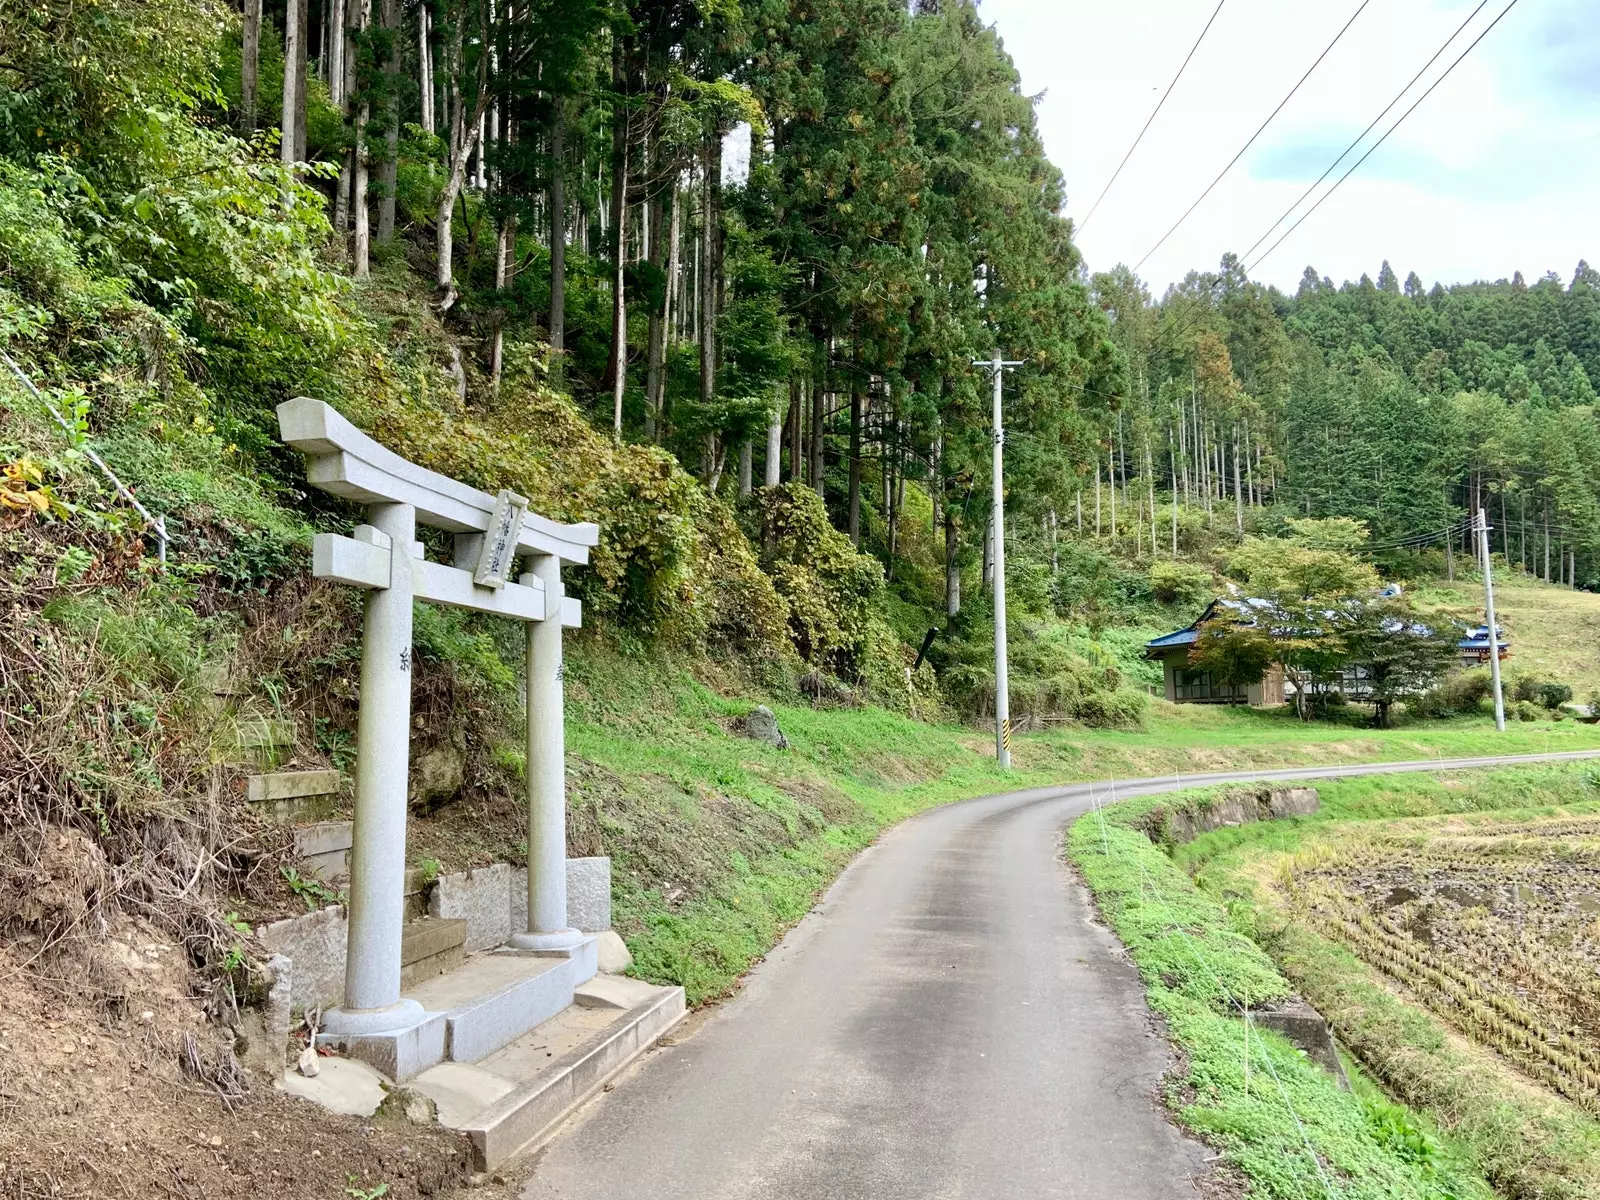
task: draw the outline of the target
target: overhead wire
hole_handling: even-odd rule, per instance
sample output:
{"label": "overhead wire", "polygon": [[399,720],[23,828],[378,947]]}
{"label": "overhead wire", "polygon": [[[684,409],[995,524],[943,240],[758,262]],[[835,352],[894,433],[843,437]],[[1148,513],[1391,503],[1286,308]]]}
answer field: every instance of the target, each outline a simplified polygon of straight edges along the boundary
{"label": "overhead wire", "polygon": [[1263,262],[1351,176],[1400,126],[1484,39],[1517,4],[1519,0],[1509,0],[1508,4],[1451,64],[1348,170],[1258,258],[1246,268],[1247,272],[1255,269]]}
{"label": "overhead wire", "polygon": [[1218,4],[1162,95],[1160,99],[1109,180],[1078,227],[1080,233],[1086,228],[1103,200],[1120,175],[1169,97],[1224,6],[1226,0],[1219,0]]}
{"label": "overhead wire", "polygon": [[1477,6],[1384,108],[1304,192],[1240,257],[1247,261],[1255,251],[1316,189],[1416,84],[1486,6],[1490,0],[1480,0]]}
{"label": "overhead wire", "polygon": [[1362,0],[1361,4],[1286,95],[1216,177],[1173,225],[1134,266],[1135,273],[1168,240],[1225,177],[1266,129],[1338,43],[1347,31],[1372,0]]}

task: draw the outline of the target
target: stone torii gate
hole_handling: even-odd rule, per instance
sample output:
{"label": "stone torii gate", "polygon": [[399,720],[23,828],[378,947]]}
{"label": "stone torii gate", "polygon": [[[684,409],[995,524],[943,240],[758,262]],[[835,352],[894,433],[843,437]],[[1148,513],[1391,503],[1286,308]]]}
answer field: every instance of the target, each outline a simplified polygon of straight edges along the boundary
{"label": "stone torii gate", "polygon": [[[281,438],[308,457],[307,478],[311,485],[366,506],[368,520],[348,537],[325,533],[314,537],[313,576],[365,589],[355,810],[349,893],[344,1003],[323,1015],[324,1033],[343,1038],[406,1038],[429,1019],[418,1002],[400,997],[410,722],[413,599],[519,619],[527,625],[528,930],[512,937],[512,946],[538,953],[569,955],[584,938],[567,920],[562,659],[562,627],[580,625],[580,604],[564,596],[560,565],[586,563],[599,535],[595,523],[564,525],[527,512],[527,500],[506,490],[495,497],[404,460],[372,440],[323,402],[301,396],[277,407]],[[418,523],[455,533],[454,565],[428,562],[415,533]],[[531,569],[511,581],[512,566],[519,555],[531,558]]]}

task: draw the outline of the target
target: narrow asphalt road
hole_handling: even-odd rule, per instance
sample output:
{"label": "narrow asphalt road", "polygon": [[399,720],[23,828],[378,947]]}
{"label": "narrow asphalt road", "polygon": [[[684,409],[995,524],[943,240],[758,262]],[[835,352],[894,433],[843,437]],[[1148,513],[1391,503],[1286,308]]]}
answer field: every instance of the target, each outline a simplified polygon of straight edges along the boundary
{"label": "narrow asphalt road", "polygon": [[1172,1057],[1146,1006],[1139,979],[1112,936],[1093,921],[1091,900],[1060,859],[1059,831],[1098,795],[1134,795],[1214,782],[1308,779],[1593,757],[1578,753],[1240,772],[1085,784],[984,797],[936,809],[896,826],[846,870],[820,903],[749,977],[747,987],[691,1037],[653,1053],[612,1091],[582,1109],[541,1155],[522,1193],[525,1200],[991,1200],[1172,1200],[1197,1196],[1207,1154],[1168,1122],[1157,1086]]}

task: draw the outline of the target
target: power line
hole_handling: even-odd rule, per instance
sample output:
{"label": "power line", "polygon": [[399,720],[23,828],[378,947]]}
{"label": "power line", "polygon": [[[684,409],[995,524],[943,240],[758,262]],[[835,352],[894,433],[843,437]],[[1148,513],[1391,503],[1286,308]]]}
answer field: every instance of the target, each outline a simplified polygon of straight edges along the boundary
{"label": "power line", "polygon": [[1174,76],[1163,93],[1159,101],[1110,179],[1078,227],[1080,233],[1085,229],[1104,198],[1114,184],[1170,95],[1220,12],[1226,0],[1219,0],[1218,4]]}
{"label": "power line", "polygon": [[1508,4],[1462,53],[1360,158],[1319,198],[1317,202],[1290,226],[1269,249],[1247,268],[1247,272],[1255,270],[1263,262],[1354,173],[1454,70],[1499,23],[1519,1],[1511,0]]}
{"label": "power line", "polygon": [[1217,176],[1166,233],[1133,267],[1135,272],[1164,244],[1221,181],[1284,107],[1342,38],[1344,34],[1369,4],[1371,0],[1363,0],[1357,9],[1290,91]]}
{"label": "power line", "polygon": [[1314,191],[1411,89],[1476,17],[1487,4],[1489,0],[1481,0],[1477,6],[1423,66],[1361,133],[1341,153],[1318,178],[1257,240],[1240,258],[1247,260],[1255,251]]}

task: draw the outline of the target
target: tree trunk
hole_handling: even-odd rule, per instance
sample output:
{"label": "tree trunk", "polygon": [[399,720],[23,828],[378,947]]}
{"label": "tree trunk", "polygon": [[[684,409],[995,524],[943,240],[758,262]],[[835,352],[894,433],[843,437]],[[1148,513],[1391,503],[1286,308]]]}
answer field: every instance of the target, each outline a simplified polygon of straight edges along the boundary
{"label": "tree trunk", "polygon": [[386,90],[384,124],[384,151],[380,169],[380,191],[377,239],[385,244],[394,237],[396,214],[396,199],[399,132],[400,31],[399,0],[382,0],[381,13],[382,27],[391,34],[391,53],[384,67]]}
{"label": "tree trunk", "polygon": [[627,204],[630,170],[631,130],[626,101],[629,79],[626,38],[614,39],[612,59],[612,86],[616,97],[612,120],[612,169],[610,207],[610,251],[612,259],[612,320],[610,365],[607,373],[611,383],[613,403],[613,437],[619,442],[622,436],[623,406],[627,376],[627,310],[625,276]]}
{"label": "tree trunk", "polygon": [[859,382],[852,385],[850,404],[849,458],[848,473],[848,535],[854,545],[860,546],[860,507],[862,398]]}
{"label": "tree trunk", "polygon": [[811,401],[811,431],[810,442],[811,460],[810,467],[812,484],[819,497],[825,497],[825,486],[824,429],[826,390],[826,374],[823,379],[813,382]]}
{"label": "tree trunk", "polygon": [[504,368],[504,307],[507,301],[506,293],[513,283],[516,261],[517,215],[514,210],[507,213],[499,231],[496,245],[495,284],[498,302],[495,316],[491,362],[491,390],[498,395]]}
{"label": "tree trunk", "polygon": [[347,12],[347,0],[326,0],[325,8],[327,37],[323,64],[331,102],[342,109],[350,91],[351,60],[353,48],[349,39],[349,32],[354,27]]}
{"label": "tree trunk", "polygon": [[465,181],[466,169],[481,116],[489,101],[488,56],[479,54],[476,83],[477,94],[472,113],[466,113],[460,78],[464,31],[459,23],[454,32],[449,60],[449,86],[456,102],[450,105],[450,171],[440,197],[436,217],[437,250],[436,265],[436,282],[439,293],[438,305],[441,312],[447,311],[455,303],[456,293],[453,284],[453,225],[454,207]]}
{"label": "tree trunk", "polygon": [[549,146],[551,163],[548,201],[550,224],[550,303],[549,338],[558,373],[561,369],[564,347],[565,254],[567,237],[565,193],[565,98],[559,95],[553,98]]}
{"label": "tree trunk", "polygon": [[700,290],[700,400],[708,413],[713,410],[717,394],[719,283],[721,272],[721,221],[720,210],[721,140],[714,127],[705,136],[702,147],[702,197],[701,258],[703,273]]}
{"label": "tree trunk", "polygon": [[1096,450],[1095,461],[1095,536],[1098,540],[1102,535],[1101,479],[1098,452]]}
{"label": "tree trunk", "polygon": [[774,410],[769,417],[767,432],[766,454],[764,474],[764,486],[769,488],[777,486],[780,480],[783,419],[781,410]]}
{"label": "tree trunk", "polygon": [[307,24],[307,0],[287,0],[285,23],[285,63],[281,126],[280,159],[285,167],[303,161],[305,142],[305,78],[308,67]]}
{"label": "tree trunk", "polygon": [[1178,450],[1174,440],[1172,428],[1169,424],[1169,457],[1172,474],[1171,535],[1171,556],[1175,561],[1178,556],[1179,496],[1178,489]]}
{"label": "tree trunk", "polygon": [[681,326],[681,310],[684,302],[681,293],[681,258],[683,198],[674,186],[670,194],[671,219],[667,235],[666,304],[663,323],[663,364],[657,379],[656,390],[651,402],[658,415],[658,440],[664,442],[670,434],[670,415],[667,405],[665,355],[668,348],[676,344],[678,337],[676,327]]}
{"label": "tree trunk", "polygon": [[1114,544],[1118,535],[1117,507],[1118,501],[1117,473],[1114,453],[1108,449],[1108,464],[1110,512],[1110,537]]}
{"label": "tree trunk", "polygon": [[[661,386],[663,382],[667,317],[670,303],[670,289],[663,288],[659,304],[652,304],[648,319],[645,412],[645,439],[654,442],[662,441],[660,398]],[[647,260],[658,272],[662,269],[667,240],[662,227],[664,223],[664,208],[661,189],[656,188],[646,202]]]}
{"label": "tree trunk", "polygon": [[1232,446],[1233,486],[1235,503],[1236,531],[1241,537],[1243,533],[1243,520],[1244,502],[1241,487],[1240,460],[1240,447],[1236,431]]}
{"label": "tree trunk", "polygon": [[422,129],[429,134],[436,133],[433,56],[430,34],[430,15],[426,6],[418,4],[418,85],[420,97],[420,121]]}
{"label": "tree trunk", "polygon": [[753,446],[752,441],[748,436],[740,441],[738,472],[738,492],[741,499],[747,498],[751,494],[752,488],[753,462]]}
{"label": "tree trunk", "polygon": [[241,130],[247,136],[255,130],[259,107],[259,85],[260,41],[263,13],[263,0],[244,0],[243,9],[241,76],[242,89]]}
{"label": "tree trunk", "polygon": [[366,89],[357,78],[356,47],[359,39],[364,36],[371,23],[372,0],[349,0],[344,56],[346,99],[354,105],[353,120],[354,145],[349,158],[352,168],[350,204],[353,221],[352,273],[357,278],[367,278],[370,273],[370,215],[368,205],[370,171],[366,143],[366,133],[370,118],[370,102]]}
{"label": "tree trunk", "polygon": [[801,482],[804,477],[801,424],[804,410],[802,406],[802,383],[800,378],[796,377],[790,380],[790,400],[787,424],[789,431],[790,448],[789,452],[790,482]]}

